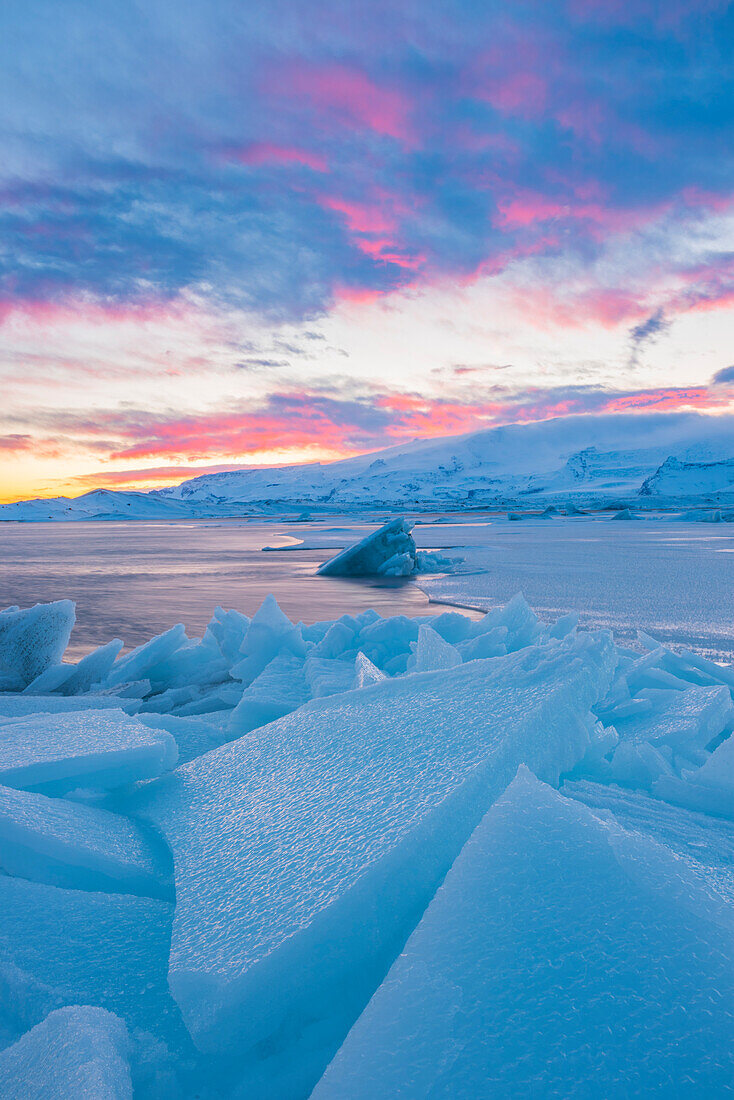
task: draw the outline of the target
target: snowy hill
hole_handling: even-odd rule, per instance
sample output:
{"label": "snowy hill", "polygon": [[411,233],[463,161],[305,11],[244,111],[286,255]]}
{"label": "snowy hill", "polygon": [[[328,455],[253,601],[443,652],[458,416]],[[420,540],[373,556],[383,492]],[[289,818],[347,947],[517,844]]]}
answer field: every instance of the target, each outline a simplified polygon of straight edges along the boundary
{"label": "snowy hill", "polygon": [[[185,502],[193,506],[216,509],[238,502],[263,509],[306,506],[353,507],[473,507],[520,503],[532,508],[535,497],[547,501],[573,498],[576,502],[593,505],[622,497],[637,497],[643,486],[669,459],[700,465],[734,463],[734,418],[710,417],[695,414],[641,415],[626,414],[597,417],[567,417],[529,425],[513,425],[452,437],[412,442],[372,454],[333,463],[220,473],[197,478],[157,494],[163,499]],[[676,478],[667,476],[655,493],[656,498],[676,499]],[[709,484],[703,477],[700,495],[715,495],[726,488],[721,479]],[[680,497],[691,497],[690,476],[682,473]]]}
{"label": "snowy hill", "polygon": [[94,490],[76,498],[62,497],[24,501],[0,506],[0,519],[23,521],[104,520],[136,520],[162,518],[166,516],[173,518],[190,515],[187,509],[174,500],[164,500],[148,493],[129,491]]}
{"label": "snowy hill", "polygon": [[640,491],[640,496],[669,496],[673,495],[690,497],[713,496],[729,497],[734,503],[734,458],[712,463],[683,462],[671,455],[650,478],[646,479]]}
{"label": "snowy hill", "polygon": [[458,436],[408,442],[378,452],[335,462],[273,468],[257,467],[201,476],[173,488],[140,493],[99,490],[80,497],[24,502],[0,507],[0,520],[137,519],[218,516],[313,509],[317,511],[503,507],[529,508],[567,501],[591,508],[626,499],[641,507],[674,507],[676,503],[731,504],[734,473],[734,417],[673,413],[566,417],[533,424],[503,426]]}

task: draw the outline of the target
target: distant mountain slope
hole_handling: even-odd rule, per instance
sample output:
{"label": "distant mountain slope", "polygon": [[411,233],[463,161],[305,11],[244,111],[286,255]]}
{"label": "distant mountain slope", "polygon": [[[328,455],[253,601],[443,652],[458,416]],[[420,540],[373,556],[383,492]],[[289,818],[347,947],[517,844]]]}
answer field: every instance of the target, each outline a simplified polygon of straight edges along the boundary
{"label": "distant mountain slope", "polygon": [[197,477],[174,488],[138,493],[99,490],[80,497],[25,502],[0,507],[0,519],[34,520],[112,518],[146,519],[185,516],[222,516],[256,512],[273,513],[297,510],[472,508],[514,506],[529,508],[565,501],[592,507],[626,499],[645,507],[672,506],[678,501],[688,506],[699,497],[702,503],[729,504],[734,466],[734,417],[684,413],[565,417],[533,424],[503,426],[458,436],[408,442],[374,453],[331,463],[271,468],[258,467]]}
{"label": "distant mountain slope", "polygon": [[[234,502],[265,507],[323,505],[336,507],[371,506],[418,507],[492,504],[505,501],[532,504],[528,498],[572,498],[592,503],[599,499],[634,495],[671,455],[684,462],[717,462],[734,457],[734,418],[687,414],[625,415],[594,417],[568,417],[527,425],[512,425],[459,436],[412,442],[371,454],[328,464],[245,470],[204,476],[158,492],[162,498],[217,508]],[[671,484],[664,491],[673,497]]]}
{"label": "distant mountain slope", "polygon": [[685,462],[674,456],[669,456],[652,476],[645,480],[640,491],[640,495],[652,497],[667,496],[691,497],[712,496],[731,497],[734,503],[734,458],[711,463]]}
{"label": "distant mountain slope", "polygon": [[160,518],[166,516],[173,518],[190,515],[190,511],[175,500],[165,500],[148,493],[128,491],[94,490],[76,498],[62,497],[24,501],[0,506],[0,520],[38,521],[89,520],[105,519],[110,520]]}

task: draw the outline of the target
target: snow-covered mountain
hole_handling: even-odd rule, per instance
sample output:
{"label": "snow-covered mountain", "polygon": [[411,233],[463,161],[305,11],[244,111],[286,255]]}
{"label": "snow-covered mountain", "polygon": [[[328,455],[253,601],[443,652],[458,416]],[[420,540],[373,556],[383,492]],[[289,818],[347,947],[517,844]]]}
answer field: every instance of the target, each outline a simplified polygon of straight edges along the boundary
{"label": "snow-covered mountain", "polygon": [[17,502],[0,506],[0,520],[33,521],[96,520],[132,520],[185,517],[191,515],[189,508],[174,500],[166,500],[149,493],[129,491],[94,490],[75,498],[62,497]]}
{"label": "snow-covered mountain", "polygon": [[0,507],[0,519],[12,520],[159,518],[223,516],[251,513],[274,514],[296,510],[333,511],[363,509],[425,510],[434,508],[533,507],[566,501],[597,508],[616,501],[628,501],[640,508],[700,504],[734,505],[734,417],[684,413],[565,417],[533,424],[505,426],[457,436],[407,442],[378,452],[335,462],[273,468],[257,467],[201,476],[175,487],[143,493],[96,491],[80,497],[26,502]]}

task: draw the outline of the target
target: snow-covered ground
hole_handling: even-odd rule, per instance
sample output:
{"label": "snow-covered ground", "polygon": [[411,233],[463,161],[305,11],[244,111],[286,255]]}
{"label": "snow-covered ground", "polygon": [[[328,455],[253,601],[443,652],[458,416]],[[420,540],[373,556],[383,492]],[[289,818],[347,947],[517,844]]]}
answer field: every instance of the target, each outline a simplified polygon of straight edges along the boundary
{"label": "snow-covered ground", "polygon": [[600,508],[614,501],[647,509],[700,506],[734,511],[734,417],[691,413],[570,416],[532,424],[509,425],[453,437],[413,441],[367,455],[334,462],[275,468],[252,468],[195,477],[175,487],[143,493],[96,490],[81,497],[28,501],[0,506],[0,520],[33,521],[199,517],[206,516],[312,514],[381,509],[404,510],[539,507],[551,503]]}
{"label": "snow-covered ground", "polygon": [[[421,549],[456,547],[464,560],[456,573],[419,580],[433,596],[492,609],[473,619],[452,608],[416,618],[365,611],[307,625],[290,620],[270,596],[252,617],[219,607],[198,639],[177,625],[128,652],[112,638],[75,664],[62,661],[76,614],[70,601],[0,612],[0,1086],[0,1095],[200,1100],[405,1097],[726,1095],[734,1078],[734,664],[707,659],[731,625],[731,538],[697,524],[551,517],[540,521],[417,525],[406,551],[409,524],[369,540],[346,563],[373,568],[404,553],[416,564]],[[649,627],[668,599],[682,590],[698,639],[696,649],[661,644]],[[619,592],[627,586],[647,627],[629,648],[610,633],[578,623],[620,614]],[[307,527],[325,558],[345,545],[349,531]],[[523,578],[539,585],[541,616],[512,588]],[[632,545],[640,573],[626,576],[618,561]],[[642,589],[662,593],[654,607],[639,600]],[[573,586],[583,607],[566,611]],[[707,619],[715,596],[722,614]]]}

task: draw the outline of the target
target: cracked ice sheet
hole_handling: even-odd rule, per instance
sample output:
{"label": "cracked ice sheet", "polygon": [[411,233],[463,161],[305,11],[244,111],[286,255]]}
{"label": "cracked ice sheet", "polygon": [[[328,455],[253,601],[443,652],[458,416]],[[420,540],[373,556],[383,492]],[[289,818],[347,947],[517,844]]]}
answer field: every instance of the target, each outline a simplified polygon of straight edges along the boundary
{"label": "cracked ice sheet", "polygon": [[412,936],[312,1095],[314,1100],[372,1100],[376,1096],[418,1099],[475,1100],[479,1097],[719,1096],[730,1090],[733,1070],[734,984],[730,948],[734,932],[734,911],[664,845],[625,829],[541,784],[525,768],[491,808],[456,861]]}
{"label": "cracked ice sheet", "polygon": [[310,1067],[304,1069],[300,1087],[310,1086],[397,952],[481,814],[525,759],[552,782],[584,754],[591,734],[589,708],[610,682],[615,656],[608,635],[582,635],[504,657],[386,682],[304,706],[301,710],[181,768],[143,793],[143,812],[161,828],[174,853],[177,897],[169,972],[170,985],[198,1046],[209,1051],[235,1043],[241,1048],[285,1033],[293,1050],[310,1021],[333,1018]]}

